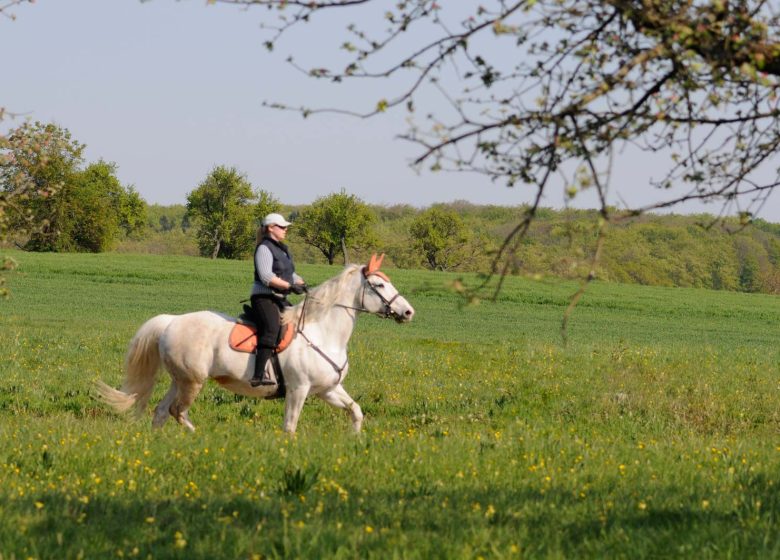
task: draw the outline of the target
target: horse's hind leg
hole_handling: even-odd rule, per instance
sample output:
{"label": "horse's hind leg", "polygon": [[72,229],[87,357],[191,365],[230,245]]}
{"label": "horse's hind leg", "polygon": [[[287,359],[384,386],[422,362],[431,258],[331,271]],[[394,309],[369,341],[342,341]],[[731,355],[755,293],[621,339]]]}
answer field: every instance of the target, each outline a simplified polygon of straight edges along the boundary
{"label": "horse's hind leg", "polygon": [[167,420],[169,414],[173,415],[170,411],[177,392],[176,380],[172,380],[169,390],[157,406],[155,410],[152,422],[152,426],[155,428],[161,428]]}
{"label": "horse's hind leg", "polygon": [[319,397],[332,406],[346,410],[350,413],[353,429],[356,433],[361,431],[362,424],[364,417],[360,407],[345,390],[342,385],[338,385],[326,392],[318,395]]}
{"label": "horse's hind leg", "polygon": [[178,388],[175,399],[169,409],[171,415],[182,425],[189,430],[194,432],[195,428],[188,416],[188,410],[203,387],[203,383],[195,381],[186,381],[178,380],[176,383]]}

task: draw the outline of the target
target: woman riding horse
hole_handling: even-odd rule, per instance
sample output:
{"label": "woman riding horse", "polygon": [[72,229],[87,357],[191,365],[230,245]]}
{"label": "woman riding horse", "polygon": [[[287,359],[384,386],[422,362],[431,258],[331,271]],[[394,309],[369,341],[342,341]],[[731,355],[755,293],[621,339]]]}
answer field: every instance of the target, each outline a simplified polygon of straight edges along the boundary
{"label": "woman riding horse", "polygon": [[257,243],[254,256],[254,281],[250,297],[251,304],[258,325],[258,342],[256,353],[254,374],[250,381],[251,386],[276,385],[277,381],[271,371],[266,365],[279,341],[281,311],[290,305],[286,297],[288,293],[302,294],[307,289],[304,281],[295,271],[294,263],[287,246],[283,243],[290,223],[277,213],[271,213],[266,216],[257,232]]}
{"label": "woman riding horse", "polygon": [[[333,406],[347,411],[350,415],[353,429],[360,432],[363,419],[362,409],[345,390],[343,383],[349,372],[348,344],[360,312],[405,323],[412,320],[415,310],[379,268],[382,259],[373,256],[367,266],[349,265],[337,276],[312,289],[301,303],[284,309],[282,322],[291,326],[295,334],[286,349],[279,354],[279,364],[284,375],[286,389],[283,430],[294,433],[304,403],[309,396],[316,396]],[[148,320],[139,328],[129,346],[126,358],[125,377],[121,389],[117,390],[101,382],[97,382],[97,395],[119,412],[135,409],[138,416],[144,412],[152,395],[158,370],[162,366],[170,373],[171,386],[155,409],[152,425],[160,428],[170,416],[192,431],[194,427],[188,416],[188,410],[208,379],[212,379],[226,389],[242,395],[265,398],[275,393],[276,387],[251,385],[254,355],[232,350],[229,344],[230,334],[236,325],[236,319],[213,311],[199,311],[180,315],[159,315]]]}

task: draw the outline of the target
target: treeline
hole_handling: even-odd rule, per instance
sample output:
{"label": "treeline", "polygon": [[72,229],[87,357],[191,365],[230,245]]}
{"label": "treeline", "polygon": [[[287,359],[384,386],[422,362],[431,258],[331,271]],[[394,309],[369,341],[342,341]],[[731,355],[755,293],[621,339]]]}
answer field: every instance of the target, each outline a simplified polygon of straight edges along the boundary
{"label": "treeline", "polygon": [[[30,251],[116,251],[199,255],[215,258],[249,259],[254,249],[256,230],[264,214],[283,211],[294,224],[287,239],[298,262],[341,263],[345,257],[354,263],[366,259],[373,251],[384,251],[387,263],[398,267],[453,271],[488,271],[499,247],[527,214],[528,207],[478,206],[463,201],[420,208],[409,205],[372,206],[343,190],[321,197],[306,206],[286,206],[269,192],[254,188],[243,173],[233,167],[217,166],[186,196],[186,205],[148,205],[131,186],[122,186],[116,177],[116,165],[101,160],[87,165],[82,158],[84,146],[73,139],[67,130],[53,124],[27,123],[10,133],[0,146],[0,240],[9,240]],[[646,215],[607,228],[603,253],[596,266],[597,276],[605,281],[774,293],[780,293],[780,225],[758,220],[746,227],[735,221],[715,221],[712,216]],[[599,215],[593,211],[540,209],[514,255],[511,273],[583,279],[591,268],[599,233]]]}
{"label": "treeline", "polygon": [[[611,225],[607,230],[602,254],[596,269],[598,278],[610,281],[648,285],[691,287],[750,292],[780,293],[780,226],[758,219],[745,228],[737,221],[716,222],[712,215],[652,215],[648,214],[619,225]],[[596,213],[585,211],[546,212],[532,227],[527,242],[521,247],[519,267],[524,271],[570,278],[582,278],[587,274],[596,244],[598,223]]]}
{"label": "treeline", "polygon": [[[651,285],[705,288],[734,291],[780,293],[780,225],[758,219],[745,228],[736,221],[714,223],[713,215],[646,215],[607,229],[603,253],[597,266],[597,278],[607,281]],[[363,247],[351,247],[349,259],[358,262],[376,250],[386,252],[386,263],[403,268],[424,268],[454,271],[486,271],[499,245],[524,216],[527,206],[507,207],[454,202],[421,209],[408,205],[383,206],[367,205],[377,220],[372,225],[373,241]],[[557,210],[544,208],[537,211],[537,217],[519,250],[513,273],[577,279],[585,277],[590,268],[598,232],[598,214],[587,210]],[[119,251],[199,255],[197,242],[184,205],[163,206],[151,205],[148,209],[148,229],[144,240],[126,240],[118,246]],[[306,242],[293,225],[287,239],[298,262],[319,263],[328,262],[320,250]],[[439,239],[439,247],[424,232],[420,218],[429,215],[450,216],[450,234]],[[301,215],[306,206],[282,206],[281,211],[294,218]],[[428,240],[428,253],[422,242]],[[337,265],[343,261],[340,253]]]}

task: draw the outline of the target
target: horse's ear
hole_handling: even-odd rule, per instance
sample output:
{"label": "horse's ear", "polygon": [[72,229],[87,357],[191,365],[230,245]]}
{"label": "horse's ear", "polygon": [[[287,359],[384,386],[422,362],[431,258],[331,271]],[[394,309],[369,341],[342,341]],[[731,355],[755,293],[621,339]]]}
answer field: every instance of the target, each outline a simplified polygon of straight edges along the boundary
{"label": "horse's ear", "polygon": [[378,258],[375,252],[371,257],[369,263],[366,268],[365,272],[366,276],[379,270],[385,254],[383,252]]}

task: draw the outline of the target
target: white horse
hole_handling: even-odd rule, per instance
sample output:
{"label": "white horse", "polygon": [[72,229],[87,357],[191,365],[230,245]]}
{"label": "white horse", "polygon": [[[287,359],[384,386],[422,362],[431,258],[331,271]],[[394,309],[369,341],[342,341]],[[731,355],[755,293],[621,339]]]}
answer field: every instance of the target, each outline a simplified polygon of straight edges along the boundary
{"label": "white horse", "polygon": [[[373,256],[368,266],[349,265],[337,276],[312,289],[302,302],[285,310],[281,318],[284,325],[292,324],[296,335],[287,348],[278,355],[286,391],[283,429],[288,432],[295,431],[305,399],[312,393],[331,405],[349,411],[354,431],[360,432],[363,419],[362,410],[341,385],[348,372],[347,345],[360,312],[367,312],[402,323],[411,321],[416,311],[379,269],[382,257]],[[161,363],[173,378],[170,388],[155,410],[152,422],[154,427],[161,427],[170,415],[189,430],[195,430],[187,412],[207,380],[211,378],[235,393],[257,397],[270,397],[277,391],[277,386],[250,387],[249,381],[254,371],[254,353],[237,352],[229,347],[228,339],[237,319],[211,311],[201,311],[180,315],[157,315],[142,325],[130,343],[125,363],[126,375],[121,389],[117,390],[99,381],[96,387],[99,397],[118,411],[125,412],[134,407],[139,417],[146,410]],[[273,358],[265,367],[272,367]]]}

